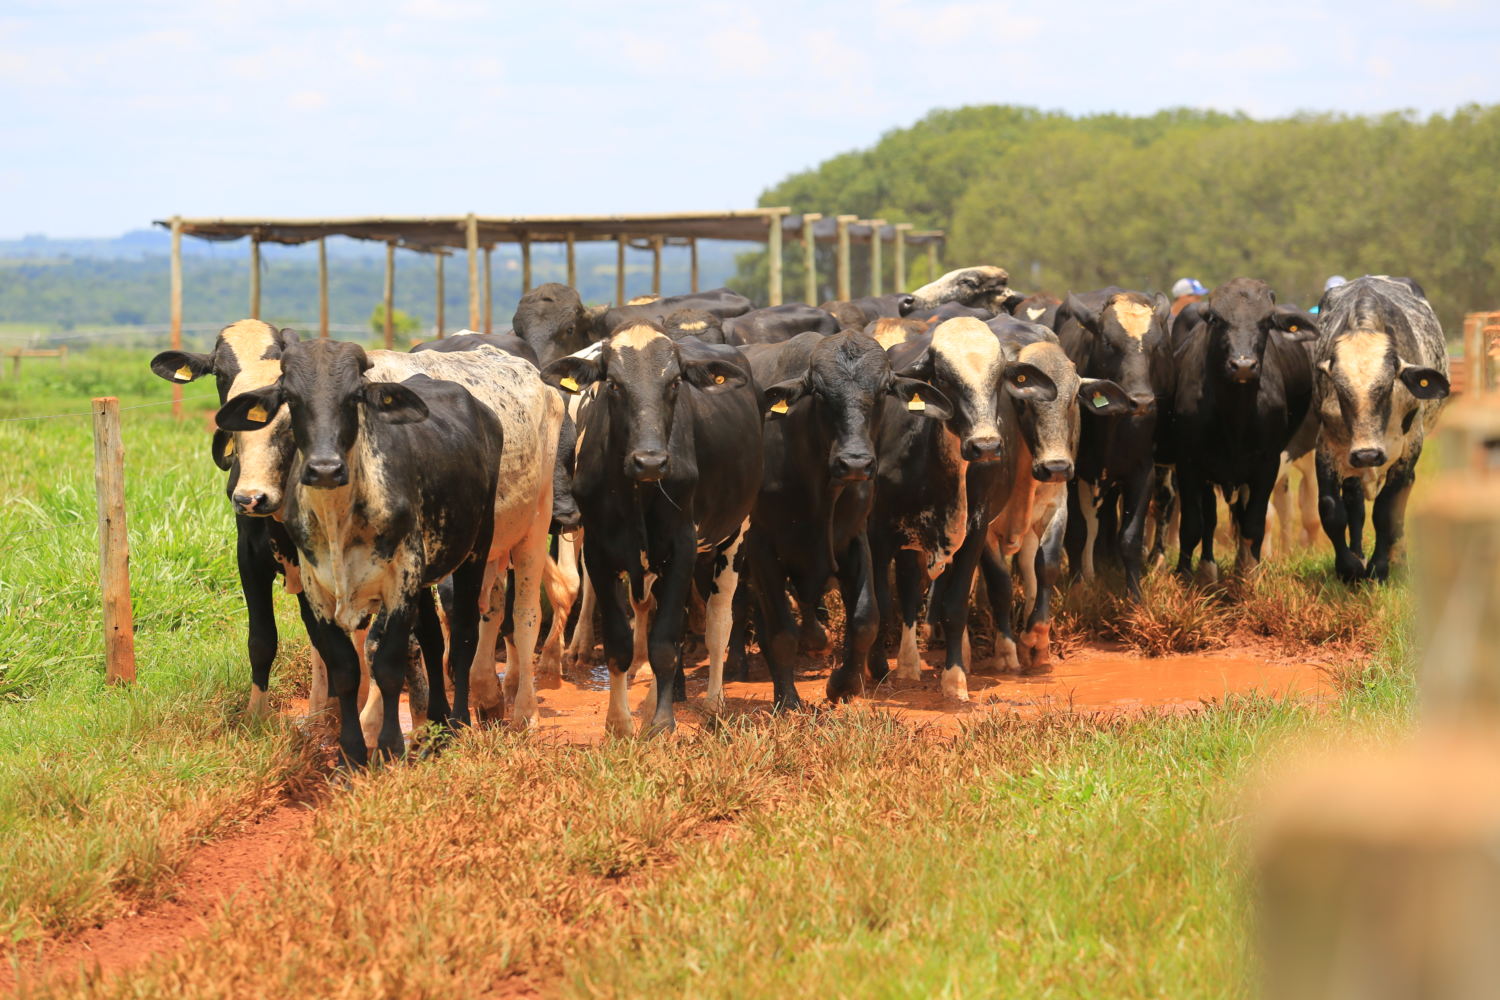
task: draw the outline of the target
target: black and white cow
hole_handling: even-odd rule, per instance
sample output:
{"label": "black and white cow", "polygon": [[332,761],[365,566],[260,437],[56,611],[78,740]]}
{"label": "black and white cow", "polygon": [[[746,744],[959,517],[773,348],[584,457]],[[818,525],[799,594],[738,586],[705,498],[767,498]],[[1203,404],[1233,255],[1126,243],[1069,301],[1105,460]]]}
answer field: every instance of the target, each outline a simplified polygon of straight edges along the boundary
{"label": "black and white cow", "polygon": [[[274,586],[278,574],[286,574],[288,590],[296,594],[305,622],[311,614],[299,582],[296,551],[282,524],[266,516],[280,505],[284,475],[267,488],[273,495],[240,488],[240,480],[266,479],[261,470],[243,462],[284,461],[290,454],[254,446],[248,459],[236,453],[236,440],[222,431],[213,436],[211,448],[214,462],[228,473],[227,491],[235,510],[236,558],[247,614],[247,642],[252,684],[248,709],[253,716],[269,712],[268,681],[279,641],[273,601]],[[153,373],[178,385],[209,375],[214,375],[221,405],[242,392],[270,384],[279,378],[282,350],[299,339],[293,330],[278,330],[259,320],[245,319],[223,328],[209,354],[173,350],[162,352],[150,361]],[[256,431],[251,445],[275,445],[272,430]],[[321,692],[314,690],[313,708],[322,706]]]}
{"label": "black and white cow", "polygon": [[[891,362],[897,376],[930,382],[944,402],[914,394],[908,402],[887,401],[878,442],[878,480],[869,533],[879,608],[888,607],[885,578],[895,557],[902,629],[897,677],[918,677],[920,670],[915,631],[926,579],[944,575],[935,609],[948,643],[941,687],[948,697],[967,701],[967,617],[969,598],[991,521],[1002,511],[1015,485],[1015,456],[1021,432],[1013,408],[1003,401],[1004,394],[1029,391],[1026,369],[1010,363],[996,334],[976,318],[956,318],[942,323],[931,332],[890,349]],[[885,652],[878,642],[871,652],[870,669],[877,680],[886,674]]]}
{"label": "black and white cow", "polygon": [[[1404,510],[1427,430],[1432,427],[1449,392],[1447,353],[1442,329],[1420,286],[1406,277],[1366,276],[1326,291],[1317,317],[1321,327],[1315,351],[1315,410],[1321,419],[1316,448],[1319,512],[1323,527],[1334,546],[1336,571],[1343,580],[1384,579],[1403,533]],[[1374,546],[1367,564],[1363,558],[1361,533],[1366,499],[1373,499]]]}
{"label": "black and white cow", "polygon": [[628,323],[639,323],[643,322],[661,324],[665,318],[680,310],[703,310],[723,320],[743,315],[751,311],[753,304],[748,298],[727,288],[721,288],[700,292],[656,298],[647,302],[614,306],[601,314],[595,328],[597,335],[594,339],[601,339]]}
{"label": "black and white cow", "polygon": [[1171,348],[1167,324],[1170,304],[1164,295],[1151,296],[1113,286],[1100,290],[1069,296],[1055,314],[1055,327],[1061,345],[1082,377],[1111,380],[1124,390],[1133,405],[1106,420],[1085,422],[1079,443],[1076,476],[1069,490],[1069,518],[1066,545],[1073,576],[1093,576],[1096,538],[1102,531],[1108,551],[1118,552],[1129,597],[1139,601],[1144,559],[1145,525],[1155,474],[1155,451],[1158,428],[1158,400],[1167,397],[1171,388]]}
{"label": "black and white cow", "polygon": [[722,320],[713,313],[699,309],[679,309],[669,314],[661,321],[664,330],[671,339],[676,340],[691,336],[704,343],[721,344],[728,342],[724,325],[734,320]]}
{"label": "black and white cow", "polygon": [[1268,505],[1284,452],[1308,411],[1312,393],[1312,367],[1301,343],[1319,335],[1315,318],[1294,306],[1276,304],[1274,292],[1264,281],[1240,277],[1215,288],[1204,301],[1187,306],[1178,316],[1172,328],[1175,384],[1163,457],[1174,465],[1178,499],[1181,506],[1179,575],[1189,575],[1193,557],[1201,544],[1200,576],[1217,579],[1213,550],[1217,506],[1215,486],[1230,496],[1240,544],[1240,569],[1249,573],[1260,561]]}
{"label": "black and white cow", "polygon": [[549,383],[575,393],[602,382],[595,401],[581,412],[574,494],[584,515],[584,565],[603,613],[604,647],[610,674],[610,700],[605,729],[616,736],[631,733],[627,691],[633,650],[632,631],[617,583],[623,582],[639,621],[649,616],[648,653],[655,683],[644,705],[648,731],[674,728],[673,691],[679,668],[686,607],[695,582],[706,599],[710,707],[722,704],[723,666],[740,566],[739,550],[761,478],[761,418],[758,395],[743,355],[732,347],[668,338],[659,323],[631,323],[614,332],[595,357],[567,357],[550,364],[543,375]]}
{"label": "black and white cow", "polygon": [[989,265],[982,265],[957,269],[948,272],[911,293],[914,301],[911,311],[932,309],[948,302],[985,309],[993,315],[1005,311],[1005,305],[1016,295],[1008,286],[1009,276],[1005,268]]}
{"label": "black and white cow", "polygon": [[794,303],[754,310],[741,316],[724,320],[725,342],[740,346],[752,344],[772,344],[784,342],[802,333],[811,331],[826,335],[836,333],[839,328],[838,321],[826,310],[800,303]]}
{"label": "black and white cow", "polygon": [[363,764],[366,745],[354,712],[359,660],[349,634],[366,626],[371,675],[383,699],[378,749],[393,756],[405,751],[396,709],[408,640],[423,592],[452,574],[455,598],[448,625],[455,703],[450,720],[441,667],[429,660],[430,718],[439,723],[467,723],[470,667],[487,661],[489,683],[495,683],[492,656],[501,615],[494,589],[508,561],[514,568],[517,661],[507,673],[507,688],[516,679],[515,722],[535,725],[535,692],[530,667],[540,618],[538,592],[546,558],[546,532],[551,513],[552,463],[563,404],[528,363],[486,347],[458,354],[393,355],[385,360],[420,372],[398,382],[369,377],[375,364],[358,345],[318,340],[284,350],[277,383],[233,397],[218,413],[220,429],[241,433],[268,427],[285,406],[296,450],[283,519],[299,553],[305,592],[315,614],[311,638],[325,660],[342,715],[340,743],[346,762]]}
{"label": "black and white cow", "polygon": [[786,591],[790,583],[805,614],[811,615],[831,577],[838,580],[846,617],[842,662],[829,674],[827,697],[836,702],[861,694],[865,665],[879,628],[866,526],[873,499],[876,450],[885,400],[925,400],[924,417],[941,420],[948,412],[948,402],[930,384],[892,374],[887,354],[873,338],[853,330],[826,336],[810,331],[782,344],[752,346],[745,350],[757,383],[765,386],[764,472],[746,543],[747,557],[760,607],[761,643],[771,669],[777,706],[790,708],[800,702],[792,680],[798,628]]}
{"label": "black and white cow", "polygon": [[[1051,598],[1060,570],[1068,514],[1067,485],[1073,476],[1084,417],[1107,418],[1130,412],[1134,406],[1122,388],[1108,379],[1081,378],[1050,328],[1003,315],[986,324],[1001,341],[1007,360],[1007,401],[1014,411],[1021,435],[1009,460],[1014,463],[1014,487],[1003,509],[990,524],[987,550],[982,566],[993,606],[1001,610],[996,620],[996,667],[1039,674],[1051,668]],[[1009,566],[1012,555],[1018,558],[1026,601],[1026,625],[1018,649],[1009,610],[1012,588]]]}

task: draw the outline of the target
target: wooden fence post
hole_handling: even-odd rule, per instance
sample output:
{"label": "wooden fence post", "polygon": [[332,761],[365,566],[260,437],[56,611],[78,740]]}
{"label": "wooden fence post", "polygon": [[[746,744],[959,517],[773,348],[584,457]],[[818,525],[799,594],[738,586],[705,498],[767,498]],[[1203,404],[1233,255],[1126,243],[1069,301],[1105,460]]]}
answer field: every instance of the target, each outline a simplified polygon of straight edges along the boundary
{"label": "wooden fence post", "polygon": [[567,283],[569,287],[577,289],[577,280],[575,236],[571,231],[567,234],[566,245],[567,269]]}
{"label": "wooden fence post", "polygon": [[260,240],[258,236],[252,235],[250,239],[250,290],[249,297],[250,319],[260,319],[261,295],[261,261]]}
{"label": "wooden fence post", "polygon": [[850,243],[849,224],[859,217],[851,215],[841,215],[836,217],[837,229],[836,253],[837,257],[837,297],[839,301],[848,301],[852,298],[851,291]]}
{"label": "wooden fence post", "polygon": [[663,237],[659,235],[652,237],[651,243],[652,257],[652,283],[651,288],[652,294],[660,296],[662,285],[662,259]]}
{"label": "wooden fence post", "polygon": [[469,321],[468,329],[478,331],[481,321],[478,264],[478,241],[477,218],[472,212],[466,219],[466,244],[468,259]]}
{"label": "wooden fence post", "polygon": [[125,512],[123,454],[118,399],[113,396],[92,399],[95,454],[95,473],[98,513],[98,534],[106,671],[106,682],[112,684],[134,682],[136,675],[132,611],[128,565],[129,549]]}
{"label": "wooden fence post", "polygon": [[520,238],[522,292],[523,296],[532,289],[532,266],[531,243],[528,233],[522,232]]}
{"label": "wooden fence post", "polygon": [[616,236],[616,286],[615,305],[623,305],[625,301],[625,252],[627,236],[623,233]]}
{"label": "wooden fence post", "polygon": [[768,219],[768,305],[773,306],[783,305],[783,214],[778,212],[770,215]]}
{"label": "wooden fence post", "polygon": [[803,229],[805,284],[805,304],[817,305],[817,280],[815,223],[823,217],[818,213],[806,213],[802,215]]}
{"label": "wooden fence post", "polygon": [[492,320],[493,316],[492,305],[492,246],[485,246],[483,253],[484,266],[483,285],[483,333],[488,334],[492,333]]}
{"label": "wooden fence post", "polygon": [[328,268],[327,263],[326,242],[325,238],[319,237],[318,242],[319,323],[319,339],[328,339],[329,335]]}
{"label": "wooden fence post", "polygon": [[938,244],[935,238],[927,244],[927,257],[929,274],[928,279],[929,282],[936,280],[939,276],[938,265]]}
{"label": "wooden fence post", "polygon": [[690,293],[697,293],[699,289],[699,267],[698,242],[696,237],[690,237],[689,241],[690,257]]}
{"label": "wooden fence post", "polygon": [[870,220],[871,238],[869,254],[870,278],[870,295],[877,297],[883,294],[883,286],[882,231],[885,225],[885,220]]}
{"label": "wooden fence post", "polygon": [[435,284],[436,288],[435,321],[436,339],[444,338],[445,312],[445,293],[444,268],[445,254],[439,253],[436,258],[436,265]]}
{"label": "wooden fence post", "polygon": [[897,223],[894,228],[895,233],[893,266],[894,270],[894,291],[901,293],[907,291],[906,258],[906,233],[912,229],[913,225],[909,223]]}
{"label": "wooden fence post", "polygon": [[[170,305],[171,339],[172,350],[181,350],[182,342],[182,289],[183,283],[181,249],[181,216],[174,216],[171,221]],[[174,380],[172,395],[172,412],[174,417],[180,419],[182,415],[182,385]]]}
{"label": "wooden fence post", "polygon": [[383,333],[385,350],[392,350],[394,346],[394,260],[395,246],[394,242],[387,242],[386,247],[383,302],[384,306],[384,326]]}

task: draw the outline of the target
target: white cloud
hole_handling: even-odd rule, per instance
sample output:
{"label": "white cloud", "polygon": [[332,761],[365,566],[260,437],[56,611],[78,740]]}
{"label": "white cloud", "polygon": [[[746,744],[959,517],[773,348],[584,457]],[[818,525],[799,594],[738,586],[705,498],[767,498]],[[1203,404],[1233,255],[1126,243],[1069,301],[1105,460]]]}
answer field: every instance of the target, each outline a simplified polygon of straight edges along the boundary
{"label": "white cloud", "polygon": [[292,94],[287,100],[287,106],[293,110],[303,112],[310,112],[323,110],[330,104],[327,94],[320,91],[304,90]]}

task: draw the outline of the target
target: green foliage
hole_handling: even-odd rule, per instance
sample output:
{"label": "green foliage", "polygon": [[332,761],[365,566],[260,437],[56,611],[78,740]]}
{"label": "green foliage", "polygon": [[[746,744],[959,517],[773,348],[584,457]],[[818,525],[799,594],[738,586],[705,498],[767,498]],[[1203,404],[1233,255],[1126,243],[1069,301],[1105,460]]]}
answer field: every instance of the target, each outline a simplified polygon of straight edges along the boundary
{"label": "green foliage", "polygon": [[[394,335],[401,339],[409,339],[421,330],[423,322],[416,316],[405,312],[398,308],[392,308],[392,324]],[[382,303],[377,305],[371,313],[369,321],[371,329],[378,335],[383,335],[386,321],[385,305]]]}
{"label": "green foliage", "polygon": [[[1240,275],[1270,281],[1283,301],[1314,304],[1329,274],[1409,274],[1424,285],[1446,327],[1454,332],[1465,311],[1495,308],[1500,292],[1500,106],[1474,106],[1424,119],[1402,113],[1369,118],[1314,114],[1268,121],[1183,109],[1137,118],[1115,114],[1080,117],[1005,106],[936,111],[909,128],[890,132],[869,149],[840,155],[767,189],[760,203],[831,214],[849,213],[947,230],[946,264],[997,263],[1010,268],[1017,288],[1062,293],[1113,284],[1164,290],[1179,276],[1194,275],[1211,286]],[[742,256],[735,287],[764,294],[763,255]],[[856,295],[868,287],[867,255],[856,249],[853,264]],[[788,290],[798,296],[802,288],[800,255],[788,255]],[[833,275],[832,250],[820,250],[820,274]],[[926,273],[913,268],[907,285],[915,287]]]}

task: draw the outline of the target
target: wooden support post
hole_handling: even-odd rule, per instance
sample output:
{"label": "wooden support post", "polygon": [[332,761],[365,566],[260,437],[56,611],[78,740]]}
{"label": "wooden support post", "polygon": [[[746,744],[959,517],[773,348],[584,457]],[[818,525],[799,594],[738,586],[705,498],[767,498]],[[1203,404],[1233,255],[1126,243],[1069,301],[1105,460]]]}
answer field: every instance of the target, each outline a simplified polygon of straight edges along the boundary
{"label": "wooden support post", "polygon": [[258,236],[252,235],[250,239],[250,275],[249,314],[252,319],[260,319],[261,295],[261,263],[260,240]]}
{"label": "wooden support post", "polygon": [[483,253],[484,266],[483,285],[483,333],[488,334],[492,333],[493,308],[492,291],[492,246],[485,246]]}
{"label": "wooden support post", "polygon": [[619,234],[616,238],[617,247],[616,260],[615,305],[623,305],[625,301],[625,253],[627,238],[625,234]]}
{"label": "wooden support post", "polygon": [[927,258],[929,274],[927,279],[929,282],[935,280],[940,276],[938,270],[938,249],[937,242],[935,239],[927,244]]}
{"label": "wooden support post", "polygon": [[[182,295],[181,220],[180,216],[174,216],[171,221],[170,296],[171,349],[180,351],[182,346]],[[180,419],[182,415],[182,385],[174,381],[172,395],[172,412],[174,417]]]}
{"label": "wooden support post", "polygon": [[907,291],[906,260],[906,233],[914,227],[909,223],[899,223],[895,225],[893,268],[894,266],[894,292],[901,293]]}
{"label": "wooden support post", "polygon": [[444,263],[446,257],[442,254],[437,254],[436,261],[435,283],[436,289],[435,318],[435,333],[436,339],[443,339],[445,331],[445,286]]}
{"label": "wooden support post", "polygon": [[783,305],[783,214],[778,212],[768,216],[768,305],[773,306]]}
{"label": "wooden support post", "polygon": [[567,274],[567,286],[577,289],[576,253],[574,233],[568,232],[566,240]]}
{"label": "wooden support post", "polygon": [[814,224],[823,217],[818,213],[806,213],[802,216],[803,224],[804,264],[805,276],[805,304],[816,305],[818,301],[818,287],[816,263],[816,243]]}
{"label": "wooden support post", "polygon": [[857,220],[857,216],[849,215],[836,216],[837,230],[837,243],[836,248],[837,266],[836,270],[837,284],[836,296],[839,301],[848,301],[851,297],[850,240],[848,228],[850,223]]}
{"label": "wooden support post", "polygon": [[662,278],[662,259],[663,237],[658,235],[653,237],[651,242],[652,252],[652,280],[651,291],[653,295],[661,296]]}
{"label": "wooden support post", "polygon": [[126,524],[123,455],[118,399],[114,397],[93,398],[95,466],[106,677],[108,684],[130,683],[136,679],[136,667],[133,636],[133,619],[129,575],[129,544]]}
{"label": "wooden support post", "polygon": [[520,244],[522,275],[522,295],[531,290],[532,286],[532,267],[531,246],[529,234],[523,232],[520,237]]}
{"label": "wooden support post", "polygon": [[696,237],[690,237],[689,241],[690,259],[690,292],[696,294],[699,290],[699,267],[698,244]]}
{"label": "wooden support post", "polygon": [[386,350],[394,350],[394,264],[395,242],[387,242],[386,249],[383,302],[384,308],[384,318],[383,341]]}
{"label": "wooden support post", "polygon": [[478,265],[478,246],[477,217],[471,213],[466,219],[466,243],[468,262],[469,316],[468,329],[478,330],[481,322],[480,313],[480,299]]}
{"label": "wooden support post", "polygon": [[318,241],[318,255],[319,313],[319,339],[325,339],[329,338],[329,318],[328,273],[326,243],[324,238],[320,237]]}
{"label": "wooden support post", "polygon": [[872,228],[869,255],[870,277],[870,295],[878,297],[883,294],[883,262],[882,231],[885,225],[885,220],[871,220],[869,224]]}

